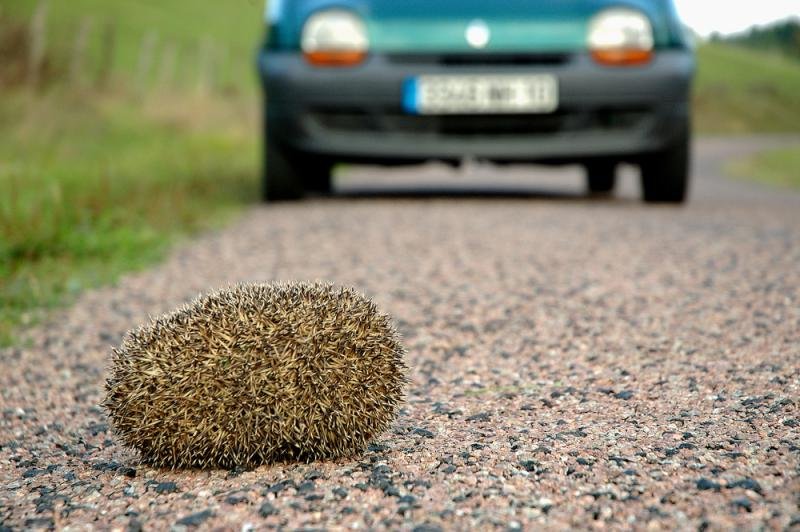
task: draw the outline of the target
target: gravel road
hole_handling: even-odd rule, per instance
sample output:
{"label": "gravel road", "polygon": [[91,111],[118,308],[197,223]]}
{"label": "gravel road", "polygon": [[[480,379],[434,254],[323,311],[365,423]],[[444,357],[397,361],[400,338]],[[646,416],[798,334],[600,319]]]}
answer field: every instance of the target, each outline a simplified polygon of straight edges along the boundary
{"label": "gravel road", "polygon": [[[347,172],[338,198],[253,209],[233,226],[183,246],[158,268],[125,278],[118,286],[89,293],[49,323],[30,332],[27,345],[0,353],[0,530],[56,527],[118,529],[293,529],[386,528],[425,531],[442,529],[627,528],[799,528],[800,514],[800,195],[724,179],[720,168],[731,159],[783,141],[776,139],[711,140],[699,144],[694,201],[686,208],[642,206],[629,170],[617,199],[590,201],[581,196],[578,172],[472,166],[456,175],[436,165],[412,171],[363,169]],[[99,407],[109,351],[129,328],[208,289],[242,280],[326,279],[359,287],[393,315],[408,344],[412,380],[408,403],[392,430],[364,455],[338,462],[264,467],[254,471],[170,472],[140,466],[135,455],[117,444]],[[411,192],[422,183],[426,194]]]}

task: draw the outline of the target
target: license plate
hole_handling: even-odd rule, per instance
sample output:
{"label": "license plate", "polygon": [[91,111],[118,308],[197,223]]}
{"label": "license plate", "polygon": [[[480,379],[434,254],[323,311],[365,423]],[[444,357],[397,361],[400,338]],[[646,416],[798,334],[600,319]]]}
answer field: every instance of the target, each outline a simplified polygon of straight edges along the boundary
{"label": "license plate", "polygon": [[528,113],[552,113],[558,108],[559,100],[558,82],[556,76],[544,74],[535,75],[428,75],[407,79],[404,86],[403,105],[407,113],[416,114],[505,114]]}

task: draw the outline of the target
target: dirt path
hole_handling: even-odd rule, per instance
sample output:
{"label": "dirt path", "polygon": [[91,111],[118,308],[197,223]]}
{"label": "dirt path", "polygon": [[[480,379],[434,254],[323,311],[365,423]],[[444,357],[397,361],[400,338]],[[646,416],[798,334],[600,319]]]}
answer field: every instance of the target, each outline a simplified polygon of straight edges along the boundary
{"label": "dirt path", "polygon": [[[46,326],[31,332],[30,346],[0,352],[0,529],[76,526],[159,529],[200,525],[205,528],[395,528],[424,530],[587,526],[693,528],[800,527],[800,195],[723,179],[719,167],[730,158],[787,140],[704,140],[699,147],[694,201],[687,208],[647,207],[638,203],[632,174],[626,172],[619,199],[593,202],[581,198],[578,173],[472,167],[455,181],[439,167],[386,172],[364,169],[347,174],[340,198],[252,210],[236,226],[183,247],[159,268],[127,278],[119,286],[90,293]],[[350,461],[269,467],[248,472],[172,473],[139,466],[135,455],[116,445],[99,407],[108,352],[128,328],[209,288],[242,280],[324,279],[359,287],[395,316],[408,344],[412,378],[408,404],[391,432],[365,454]],[[449,194],[408,194],[419,182]],[[453,187],[482,188],[485,195],[453,193]]]}

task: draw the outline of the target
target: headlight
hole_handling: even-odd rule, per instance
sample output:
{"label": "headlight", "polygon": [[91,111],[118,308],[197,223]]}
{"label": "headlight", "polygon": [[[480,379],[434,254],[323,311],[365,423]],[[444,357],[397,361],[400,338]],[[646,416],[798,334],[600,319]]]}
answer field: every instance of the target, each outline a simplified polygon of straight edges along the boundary
{"label": "headlight", "polygon": [[337,9],[333,9],[315,13],[306,21],[302,34],[302,51],[309,62],[316,65],[339,66],[355,65],[363,61],[367,54],[369,44],[366,27],[362,20],[355,14],[349,11]]}
{"label": "headlight", "polygon": [[602,64],[611,65],[638,65],[646,63],[652,59],[654,44],[653,28],[647,16],[643,13],[634,9],[620,8],[611,8],[598,14],[590,23],[588,39],[588,45],[594,59]]}

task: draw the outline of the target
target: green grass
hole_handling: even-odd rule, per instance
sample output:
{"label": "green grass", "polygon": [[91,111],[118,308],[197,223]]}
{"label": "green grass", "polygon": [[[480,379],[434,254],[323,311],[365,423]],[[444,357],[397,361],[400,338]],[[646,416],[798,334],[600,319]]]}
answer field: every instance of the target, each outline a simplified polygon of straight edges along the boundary
{"label": "green grass", "polygon": [[[22,84],[18,74],[0,78],[0,324],[0,344],[13,343],[18,327],[36,322],[50,309],[67,303],[83,290],[114,282],[123,273],[150,265],[162,258],[173,242],[228,220],[240,207],[257,199],[258,135],[258,102],[253,60],[262,21],[260,2],[195,2],[187,0],[69,0],[50,0],[47,21],[47,72],[45,85],[35,90]],[[86,84],[71,88],[67,77],[78,26],[89,17],[93,24],[84,61]],[[0,38],[26,27],[38,3],[32,0],[3,0]],[[110,84],[102,88],[93,84],[106,41],[103,34],[109,23],[115,31]],[[142,41],[152,31],[158,35],[146,81],[139,80]],[[26,64],[26,43],[0,49],[0,67]],[[156,80],[170,48],[178,51],[169,86],[157,86]],[[218,58],[209,84],[195,91],[208,72],[200,55],[205,45]],[[11,86],[2,86],[2,79],[13,81]]]}
{"label": "green grass", "polygon": [[[210,42],[218,59],[216,71],[217,82],[230,88],[253,92],[255,52],[263,26],[264,1],[259,0],[204,1],[187,0],[46,0],[48,7],[48,39],[61,60],[66,62],[73,48],[77,31],[83,21],[89,19],[93,28],[90,34],[88,63],[96,64],[107,42],[103,37],[106,26],[114,28],[113,73],[127,80],[138,71],[142,45],[146,36],[151,33],[157,37],[152,67],[148,76],[156,78],[159,65],[169,45],[176,47],[178,53],[176,79],[187,85],[196,82],[202,68],[199,57],[204,42]],[[39,4],[40,0],[2,0],[3,11],[18,21],[28,21]]]}
{"label": "green grass", "polygon": [[698,49],[698,74],[695,97],[696,124],[700,133],[732,134],[767,133],[800,131],[800,61],[795,61],[779,54],[751,50],[738,46],[719,44],[706,44]]}
{"label": "green grass", "polygon": [[156,107],[135,108],[118,97],[92,99],[55,92],[34,98],[24,93],[4,96],[0,103],[0,131],[0,247],[0,342],[8,342],[15,327],[38,320],[42,310],[60,305],[85,289],[114,281],[121,273],[147,265],[161,258],[169,245],[184,236],[214,226],[227,219],[240,206],[256,198],[257,137],[254,128],[230,123],[250,124],[246,110],[217,102],[166,114],[157,108],[168,102],[161,96]]}
{"label": "green grass", "polygon": [[[800,133],[800,62],[779,53],[753,50],[741,46],[722,44],[705,44],[698,49],[698,75],[695,93],[695,121],[699,133],[723,134]],[[731,163],[730,172],[737,177],[777,186],[799,188],[800,182],[800,147],[767,152],[745,161]]]}
{"label": "green grass", "polygon": [[778,187],[800,189],[800,145],[790,148],[784,148],[761,153],[746,161],[733,163],[731,173],[737,177]]}

